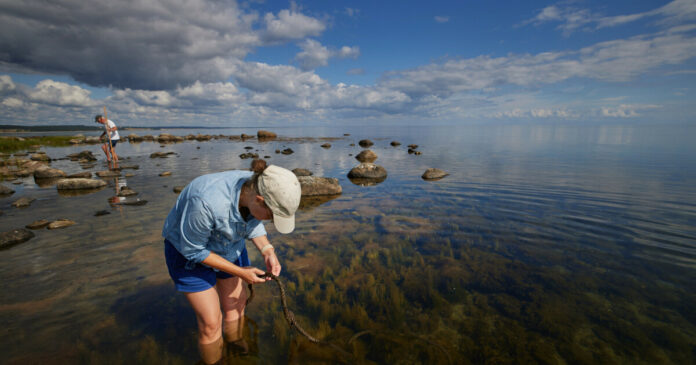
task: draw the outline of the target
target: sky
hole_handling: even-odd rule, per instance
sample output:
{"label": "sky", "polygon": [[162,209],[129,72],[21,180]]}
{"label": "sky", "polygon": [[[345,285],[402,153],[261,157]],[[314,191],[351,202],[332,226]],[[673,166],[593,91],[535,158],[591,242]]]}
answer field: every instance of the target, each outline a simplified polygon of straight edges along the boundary
{"label": "sky", "polygon": [[128,126],[204,126],[390,124],[537,123],[694,123],[696,109],[696,0],[644,1],[366,1],[96,0],[0,0],[0,124],[35,125],[64,124],[90,124],[106,105],[109,118]]}

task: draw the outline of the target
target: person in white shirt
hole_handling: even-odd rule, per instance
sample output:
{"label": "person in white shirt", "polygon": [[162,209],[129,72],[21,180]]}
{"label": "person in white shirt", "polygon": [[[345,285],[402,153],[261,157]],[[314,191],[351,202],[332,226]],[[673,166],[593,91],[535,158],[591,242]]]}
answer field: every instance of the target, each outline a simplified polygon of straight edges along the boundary
{"label": "person in white shirt", "polygon": [[120,140],[120,137],[116,126],[114,122],[105,118],[101,115],[97,115],[95,118],[95,122],[100,123],[105,125],[107,130],[103,132],[100,138],[106,135],[108,130],[109,135],[108,137],[111,141],[111,147],[108,142],[102,145],[102,149],[106,156],[108,161],[118,161],[118,156],[115,151],[115,147]]}

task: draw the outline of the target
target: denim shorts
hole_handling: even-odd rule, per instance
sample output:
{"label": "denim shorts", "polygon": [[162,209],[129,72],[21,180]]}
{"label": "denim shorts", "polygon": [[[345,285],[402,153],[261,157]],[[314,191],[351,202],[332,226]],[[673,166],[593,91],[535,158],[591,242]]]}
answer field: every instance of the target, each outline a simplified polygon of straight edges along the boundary
{"label": "denim shorts", "polygon": [[[188,269],[185,267],[188,261],[168,240],[165,240],[165,258],[169,273],[178,291],[185,292],[199,292],[214,287],[218,278],[224,279],[234,276],[221,271],[217,271],[207,266],[200,264],[195,264],[194,268]],[[236,266],[246,267],[251,265],[246,248],[244,248],[239,258],[233,262]]]}
{"label": "denim shorts", "polygon": [[119,139],[112,139],[111,142],[111,147],[116,147],[117,143],[121,140]]}

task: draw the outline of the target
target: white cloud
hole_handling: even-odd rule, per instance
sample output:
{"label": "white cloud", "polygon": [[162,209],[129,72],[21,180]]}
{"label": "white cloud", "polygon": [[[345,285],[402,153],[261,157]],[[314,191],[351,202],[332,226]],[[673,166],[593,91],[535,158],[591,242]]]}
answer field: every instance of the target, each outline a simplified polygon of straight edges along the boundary
{"label": "white cloud", "polygon": [[324,23],[318,19],[310,17],[300,13],[293,9],[289,10],[282,10],[276,15],[268,13],[263,17],[266,24],[266,29],[262,36],[265,43],[272,44],[296,39],[300,39],[311,36],[316,36],[322,33],[326,27]]}
{"label": "white cloud", "polygon": [[644,104],[645,105],[636,104],[622,104],[615,107],[602,107],[600,112],[601,116],[605,117],[620,118],[630,118],[639,117],[640,115],[639,111],[644,110],[657,109],[662,107],[658,105]]}
{"label": "white cloud", "polygon": [[28,95],[29,99],[36,102],[64,106],[83,106],[85,107],[94,105],[94,103],[90,98],[90,91],[77,86],[51,80],[43,80],[37,84],[35,88]]}
{"label": "white cloud", "polygon": [[354,47],[344,46],[337,50],[332,50],[322,45],[317,40],[307,39],[299,45],[301,47],[302,51],[297,54],[295,58],[298,62],[302,70],[307,71],[315,69],[318,67],[327,66],[330,58],[356,58],[360,55],[360,51],[358,47]]}
{"label": "white cloud", "polygon": [[10,76],[6,75],[0,75],[0,93],[4,93],[9,92],[15,90],[16,87]]}
{"label": "white cloud", "polygon": [[539,25],[549,22],[560,22],[557,28],[567,36],[578,29],[595,30],[609,27],[613,27],[650,17],[659,17],[657,23],[672,26],[680,22],[696,20],[696,2],[692,0],[675,0],[663,6],[649,11],[640,13],[611,16],[606,16],[576,7],[573,3],[561,3],[545,7],[534,17],[522,23],[522,25],[530,24]]}
{"label": "white cloud", "polygon": [[18,108],[24,105],[24,102],[18,98],[14,97],[10,97],[3,100],[2,103],[3,106],[11,108]]}

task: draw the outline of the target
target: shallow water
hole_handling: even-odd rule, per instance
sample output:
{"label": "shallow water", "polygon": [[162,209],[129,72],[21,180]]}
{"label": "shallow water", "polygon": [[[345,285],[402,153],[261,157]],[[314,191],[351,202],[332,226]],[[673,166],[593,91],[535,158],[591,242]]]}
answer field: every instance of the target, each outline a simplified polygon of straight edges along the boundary
{"label": "shallow water", "polygon": [[[238,158],[248,145],[275,165],[309,168],[315,175],[339,178],[344,194],[306,207],[297,215],[297,229],[292,235],[278,235],[269,223],[267,229],[281,261],[291,307],[308,332],[348,350],[350,357],[310,343],[290,331],[283,318],[275,285],[259,285],[247,315],[251,356],[231,359],[230,363],[626,363],[696,363],[696,287],[696,131],[695,127],[651,126],[542,126],[519,126],[311,128],[274,128],[283,140],[272,142],[216,140],[204,142],[120,144],[117,149],[126,165],[139,165],[132,177],[110,178],[108,188],[87,195],[60,196],[53,185],[39,187],[31,177],[12,187],[17,193],[0,199],[0,227],[3,232],[42,219],[69,218],[78,224],[61,230],[38,230],[34,239],[0,252],[0,274],[4,282],[0,303],[1,363],[196,363],[196,321],[184,298],[175,292],[164,266],[160,228],[177,195],[171,189],[205,173],[248,167],[250,161]],[[345,174],[357,164],[358,140],[369,137],[389,178],[376,186],[357,186]],[[119,182],[133,188],[148,204],[141,206],[115,206],[109,203]],[[55,159],[85,149],[101,154],[97,146],[42,149]],[[429,167],[443,168],[451,175],[439,181],[423,181],[420,176]],[[86,171],[76,162],[61,160],[51,164],[67,173]],[[210,134],[253,134],[255,129],[201,130]],[[29,208],[14,208],[9,204],[23,196],[37,198]],[[150,152],[177,152],[166,159],[149,159]],[[422,155],[409,155],[406,151],[410,143],[418,144]],[[87,172],[107,169],[102,155],[98,164]],[[338,137],[324,150],[321,137]],[[263,267],[257,253],[250,250],[252,263]],[[274,153],[288,147],[296,151],[290,156]],[[172,129],[173,134],[184,135],[198,131]],[[162,171],[173,171],[172,177],[158,177]],[[98,210],[109,210],[111,214],[95,217]],[[393,139],[403,143],[398,148],[388,145]]]}

